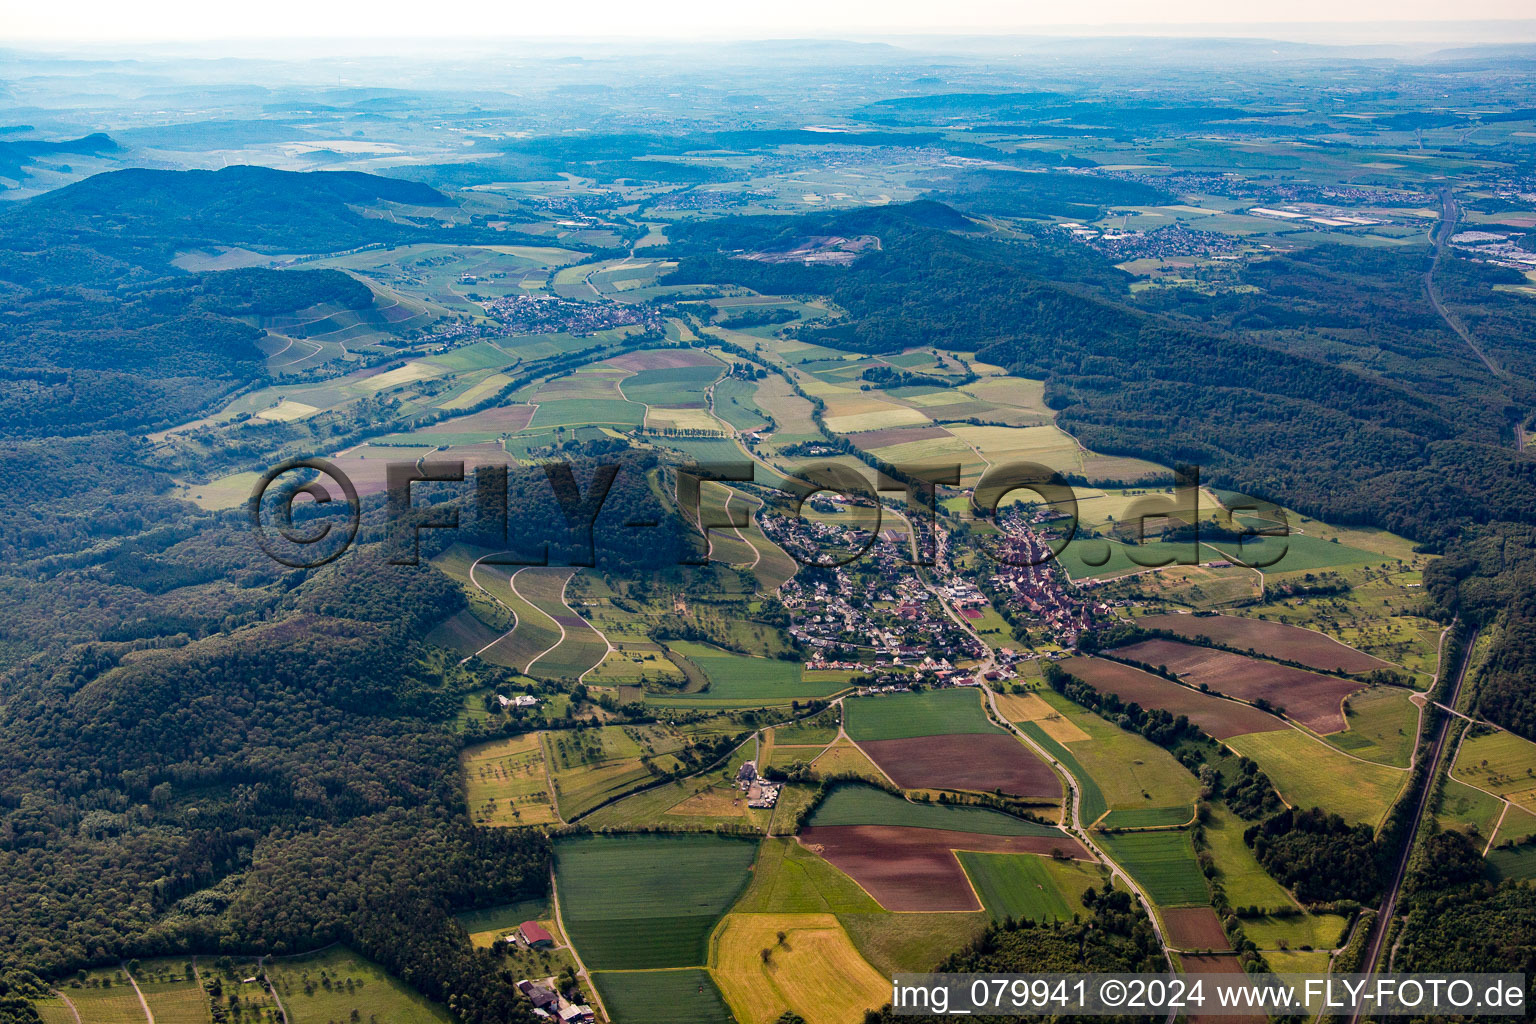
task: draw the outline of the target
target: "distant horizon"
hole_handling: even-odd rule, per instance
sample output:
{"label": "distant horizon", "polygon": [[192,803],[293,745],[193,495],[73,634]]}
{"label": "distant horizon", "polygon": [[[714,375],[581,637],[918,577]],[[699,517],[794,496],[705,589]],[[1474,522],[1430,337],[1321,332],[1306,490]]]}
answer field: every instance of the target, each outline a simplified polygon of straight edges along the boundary
{"label": "distant horizon", "polygon": [[[1067,11],[1006,0],[954,0],[940,12],[924,0],[781,0],[774,4],[723,6],[699,0],[667,0],[641,8],[618,0],[591,0],[579,10],[467,0],[426,18],[419,4],[396,0],[271,0],[257,8],[218,8],[187,0],[151,0],[131,7],[100,0],[83,0],[67,7],[14,6],[0,15],[0,35],[10,52],[66,47],[90,50],[214,46],[221,50],[260,50],[273,45],[342,43],[348,48],[408,45],[417,49],[446,46],[490,46],[515,40],[545,44],[776,40],[921,41],[1055,37],[1098,38],[1133,37],[1253,39],[1330,45],[1493,44],[1536,41],[1536,21],[1524,0],[1464,0],[1459,17],[1442,17],[1443,5],[1431,0],[1295,0],[1284,9],[1218,0],[1168,0],[1152,22],[1144,5],[1127,0],[1081,0]],[[1263,16],[1241,17],[1246,6]]]}
{"label": "distant horizon", "polygon": [[666,45],[813,44],[885,45],[918,53],[928,50],[996,51],[1013,41],[1063,40],[1200,40],[1281,44],[1342,49],[1408,49],[1421,52],[1468,47],[1536,45],[1536,18],[1464,22],[1194,23],[1172,25],[1040,26],[1037,30],[997,33],[971,31],[870,34],[836,31],[774,35],[730,34],[689,36],[528,34],[519,35],[299,36],[107,39],[91,38],[16,38],[0,48],[0,54],[54,58],[169,58],[307,60],[328,57],[467,57],[503,54],[508,43],[544,51],[587,46],[609,50],[648,49]]}

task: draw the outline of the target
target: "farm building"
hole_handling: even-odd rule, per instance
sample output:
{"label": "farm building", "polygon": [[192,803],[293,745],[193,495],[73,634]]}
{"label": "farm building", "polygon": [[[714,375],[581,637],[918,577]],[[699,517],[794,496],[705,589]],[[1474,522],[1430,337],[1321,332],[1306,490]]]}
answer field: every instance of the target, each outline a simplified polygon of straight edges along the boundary
{"label": "farm building", "polygon": [[549,932],[535,921],[529,921],[521,924],[518,930],[522,941],[533,948],[546,948],[553,945],[553,939]]}

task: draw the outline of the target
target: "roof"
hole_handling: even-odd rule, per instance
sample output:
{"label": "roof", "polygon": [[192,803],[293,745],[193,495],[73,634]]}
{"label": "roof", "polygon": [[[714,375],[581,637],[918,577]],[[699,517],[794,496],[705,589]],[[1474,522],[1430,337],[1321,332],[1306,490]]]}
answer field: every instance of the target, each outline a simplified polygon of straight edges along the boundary
{"label": "roof", "polygon": [[527,921],[519,925],[519,932],[528,943],[540,942],[553,942],[553,938],[548,931],[535,921]]}

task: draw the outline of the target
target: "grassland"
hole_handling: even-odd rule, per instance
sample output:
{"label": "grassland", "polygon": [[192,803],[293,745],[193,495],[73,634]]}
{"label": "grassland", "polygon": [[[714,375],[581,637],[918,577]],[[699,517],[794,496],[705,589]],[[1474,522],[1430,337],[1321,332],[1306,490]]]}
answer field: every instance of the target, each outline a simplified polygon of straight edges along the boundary
{"label": "grassland", "polygon": [[[70,983],[60,989],[79,1014],[81,1024],[144,1024],[146,1017],[138,997],[124,972],[118,968],[88,972],[83,984]],[[73,1022],[73,1015],[66,1018]]]}
{"label": "grassland", "polygon": [[555,843],[555,869],[562,915],[570,940],[592,970],[641,970],[705,965],[711,930],[744,890],[756,852],[755,843],[717,836],[626,835],[567,838]]}
{"label": "grassland", "polygon": [[795,839],[769,837],[760,845],[751,883],[732,910],[732,914],[770,914],[871,913],[882,912],[879,904],[853,880],[821,857],[804,848]]}
{"label": "grassland", "polygon": [[860,955],[836,916],[829,914],[732,914],[728,915],[713,942],[711,969],[739,1024],[772,1024],[785,1012],[795,1011],[810,1024],[842,1024],[859,1019],[865,1010],[877,1009],[891,999],[889,981]]}
{"label": "grassland", "polygon": [[655,778],[653,770],[672,771],[679,765],[670,754],[685,745],[685,740],[675,732],[661,726],[609,726],[577,733],[549,734],[545,741],[546,760],[553,772],[558,810],[563,820],[572,821],[612,799],[637,788]]}
{"label": "grassland", "polygon": [[994,920],[1070,921],[1074,916],[1088,916],[1081,899],[1084,890],[1101,886],[1103,878],[1096,866],[1076,861],[1059,861],[1029,854],[1002,854],[959,851],[957,855],[983,905]]}
{"label": "grassland", "polygon": [[931,971],[945,958],[962,948],[982,930],[990,919],[986,911],[964,912],[845,914],[839,918],[861,955],[886,976],[903,971]]}
{"label": "grassland", "polygon": [[460,753],[460,762],[466,782],[468,812],[477,824],[495,826],[549,824],[558,820],[549,786],[541,734],[529,733],[467,748]]}
{"label": "grassland", "polygon": [[1327,735],[1328,742],[1339,749],[1373,761],[1404,768],[1408,766],[1418,731],[1419,709],[1410,699],[1411,691],[1400,687],[1382,686],[1368,689],[1349,696],[1346,701],[1346,731]]}
{"label": "grassland", "polygon": [[1490,836],[1506,805],[1499,798],[1451,777],[1444,779],[1435,809],[1435,818],[1440,827],[1464,830],[1475,828],[1481,836]]}
{"label": "grassland", "polygon": [[1255,907],[1266,910],[1287,910],[1295,908],[1296,904],[1287,891],[1263,869],[1243,839],[1246,824],[1224,805],[1212,804],[1203,824],[1202,833],[1206,847],[1216,865],[1218,873],[1216,877],[1226,891],[1229,901],[1236,907]]}
{"label": "grassland", "polygon": [[827,747],[813,762],[814,769],[823,776],[854,775],[889,784],[889,780],[860,748],[850,741],[843,739]]}
{"label": "grassland", "polygon": [[915,738],[925,736],[992,732],[997,728],[987,719],[978,690],[959,688],[900,694],[853,698],[844,702],[847,732],[855,741]]}
{"label": "grassland", "polygon": [[1529,811],[1536,812],[1536,744],[1507,731],[1496,731],[1464,739],[1455,763],[1455,777],[1470,785],[1507,800]]}
{"label": "grassland", "polygon": [[1295,729],[1282,730],[1231,737],[1224,742],[1235,751],[1256,761],[1288,804],[1304,808],[1319,806],[1350,821],[1378,825],[1407,778],[1405,771],[1352,758]]}
{"label": "grassland", "polygon": [[861,785],[847,785],[834,790],[815,811],[809,823],[814,826],[857,825],[884,825],[947,830],[999,836],[1059,836],[1057,829],[984,808],[908,801],[879,789]]}
{"label": "grassland", "polygon": [[835,707],[822,712],[816,716],[773,728],[774,744],[796,746],[812,745],[825,746],[837,738],[840,713]]}
{"label": "grassland", "polygon": [[[195,978],[190,959],[178,959],[143,961],[135,973],[135,979],[157,1024],[210,1024],[211,1018],[209,997]],[[142,1011],[136,1019],[143,1019]]]}
{"label": "grassland", "polygon": [[333,949],[306,957],[268,961],[266,967],[268,977],[280,996],[293,1024],[324,1024],[349,1020],[354,1010],[362,1021],[375,1020],[401,1024],[450,1024],[454,1019],[452,1015],[404,986],[368,960],[343,949]]}
{"label": "grassland", "polygon": [[[786,704],[793,700],[823,698],[847,687],[842,681],[808,680],[804,678],[801,663],[775,659],[750,657],[700,643],[677,641],[669,644],[672,650],[697,666],[708,680],[708,690],[688,697],[690,703],[708,700],[742,706],[754,704]],[[661,704],[670,703],[667,697],[656,697],[653,702]]]}
{"label": "grassland", "polygon": [[1105,827],[1129,826],[1180,825],[1190,822],[1199,788],[1197,779],[1167,751],[1133,732],[1128,732],[1075,705],[1052,691],[1041,693],[1042,700],[1084,734],[1084,738],[1065,743],[1078,764],[1093,778],[1109,811],[1102,823]]}
{"label": "grassland", "polygon": [[539,678],[576,679],[599,664],[608,654],[608,645],[602,635],[565,603],[565,590],[575,570],[566,568],[547,568],[531,567],[517,572],[510,582],[512,589],[556,627],[556,639],[552,646],[534,657],[523,670]]}
{"label": "grassland", "polygon": [[1068,747],[1060,742],[1038,721],[1019,722],[1019,728],[1057,760],[1079,783],[1079,810],[1082,822],[1090,826],[1104,817],[1110,811],[1107,800],[1092,774],[1077,759]]}
{"label": "grassland", "polygon": [[1189,834],[1181,829],[1104,835],[1100,840],[1112,857],[1132,875],[1154,902],[1161,906],[1204,905],[1210,900],[1208,886],[1197,862]]}
{"label": "grassland", "polygon": [[702,968],[677,970],[626,972],[594,972],[593,979],[608,1011],[619,1024],[678,1024],[684,1020],[693,1024],[736,1024],[710,974]]}

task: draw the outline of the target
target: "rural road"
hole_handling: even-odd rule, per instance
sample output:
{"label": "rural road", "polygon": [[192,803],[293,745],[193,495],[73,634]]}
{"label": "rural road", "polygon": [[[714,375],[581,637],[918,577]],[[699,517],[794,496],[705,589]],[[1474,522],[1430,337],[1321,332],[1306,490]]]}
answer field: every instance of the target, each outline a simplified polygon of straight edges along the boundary
{"label": "rural road", "polygon": [[[1395,913],[1400,892],[1421,823],[1435,790],[1433,775],[1437,770],[1453,718],[1447,715],[1441,718],[1429,756],[1430,775],[1425,779],[1412,822],[1404,841],[1391,885],[1382,903],[1380,912],[1373,923],[1360,973],[1365,974],[1367,982],[1376,972],[1378,962]],[[1468,636],[1447,703],[1454,707],[1466,678],[1478,632],[1474,629]],[[1363,1007],[1355,1010],[1350,1019],[1351,1024],[1358,1024],[1364,1011]]]}

